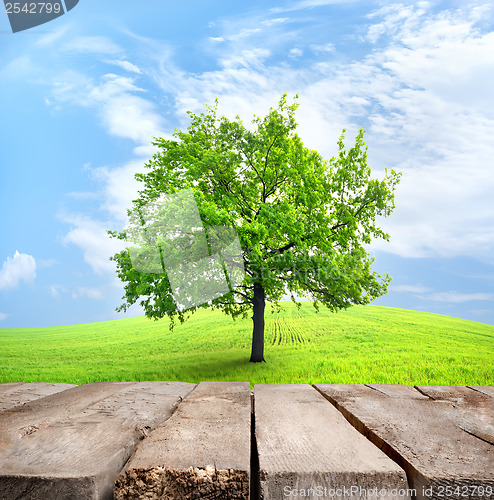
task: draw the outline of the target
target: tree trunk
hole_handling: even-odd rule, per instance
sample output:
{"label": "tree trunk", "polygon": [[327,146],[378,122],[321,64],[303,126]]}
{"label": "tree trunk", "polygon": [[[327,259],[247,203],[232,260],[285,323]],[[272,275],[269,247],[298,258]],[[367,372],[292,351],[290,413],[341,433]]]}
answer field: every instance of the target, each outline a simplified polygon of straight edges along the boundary
{"label": "tree trunk", "polygon": [[265,362],[263,354],[264,348],[264,329],[265,291],[261,284],[255,283],[254,286],[253,315],[252,317],[253,321],[253,329],[252,348],[250,362]]}

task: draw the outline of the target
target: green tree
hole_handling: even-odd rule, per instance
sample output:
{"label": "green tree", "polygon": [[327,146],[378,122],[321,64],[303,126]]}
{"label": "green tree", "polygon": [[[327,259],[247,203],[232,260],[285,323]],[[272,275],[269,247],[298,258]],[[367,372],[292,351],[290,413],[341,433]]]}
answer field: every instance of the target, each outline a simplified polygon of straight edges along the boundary
{"label": "green tree", "polygon": [[[199,115],[189,112],[191,123],[186,132],[176,131],[172,139],[156,138],[153,143],[159,150],[146,165],[148,172],[135,175],[144,186],[128,215],[135,213],[164,193],[175,193],[192,188],[202,222],[206,230],[214,226],[228,226],[235,229],[240,239],[245,276],[241,284],[202,307],[220,308],[234,318],[252,311],[253,327],[251,362],[264,362],[264,313],[267,300],[279,308],[282,296],[288,293],[300,308],[296,295],[311,298],[317,311],[320,303],[335,311],[356,304],[365,304],[386,293],[391,276],[381,276],[371,269],[373,260],[364,247],[374,238],[390,239],[376,223],[377,216],[388,216],[394,208],[394,192],[401,174],[391,170],[380,180],[371,177],[364,140],[364,131],[360,130],[351,149],[345,149],[343,132],[338,142],[338,155],[326,161],[317,151],[306,148],[295,131],[297,125],[294,115],[299,103],[287,104],[286,93],[264,118],[255,117],[249,129],[238,117],[233,121],[217,114],[217,103]],[[156,319],[169,315],[171,329],[177,317],[182,323],[196,308],[178,310],[173,298],[165,267],[161,274],[139,272],[133,267],[129,252],[125,250],[114,255],[118,276],[125,284],[125,301],[116,311],[124,311],[139,300],[148,317]],[[124,231],[109,233],[124,240],[130,236]]]}

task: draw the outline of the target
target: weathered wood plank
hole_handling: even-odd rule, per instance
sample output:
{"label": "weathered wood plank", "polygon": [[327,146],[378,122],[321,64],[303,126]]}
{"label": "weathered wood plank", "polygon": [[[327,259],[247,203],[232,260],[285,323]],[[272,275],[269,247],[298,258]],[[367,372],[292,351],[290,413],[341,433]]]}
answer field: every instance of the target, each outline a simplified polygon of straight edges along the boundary
{"label": "weathered wood plank", "polygon": [[35,383],[8,383],[0,384],[0,411],[15,407],[37,399],[51,395],[77,386],[73,384],[57,383],[49,383],[37,382]]}
{"label": "weathered wood plank", "polygon": [[[365,386],[375,390],[390,397],[395,398],[419,399],[423,400],[427,400],[429,398],[414,388],[414,387],[406,385],[386,384],[365,384]],[[359,386],[360,388],[363,386]]]}
{"label": "weathered wood plank", "polygon": [[249,382],[201,382],[180,405],[172,417],[153,431],[138,447],[135,454],[115,484],[114,495],[115,500],[136,498],[189,500],[197,498],[240,499],[245,500],[249,498],[251,407]]}
{"label": "weathered wood plank", "polygon": [[24,384],[23,382],[11,382],[9,383],[1,383],[0,386],[0,394],[2,394],[4,392],[11,390],[12,388],[20,386]]}
{"label": "weathered wood plank", "polygon": [[435,400],[446,400],[451,402],[460,404],[465,407],[475,406],[483,403],[492,406],[494,402],[491,397],[483,392],[464,386],[447,386],[425,385],[416,385],[415,389],[424,395]]}
{"label": "weathered wood plank", "polygon": [[[416,499],[461,499],[465,498],[483,500],[494,494],[494,447],[489,443],[462,429],[459,424],[468,416],[466,399],[459,394],[472,390],[463,387],[456,394],[456,400],[463,399],[461,404],[448,400],[454,389],[430,389],[420,386],[422,393],[442,395],[437,401],[430,396],[422,398],[411,395],[410,387],[397,386],[393,389],[394,397],[365,386],[342,385],[338,386],[317,384],[316,388],[335,405],[352,424],[406,470],[410,487],[416,490]],[[492,420],[492,410],[486,405],[486,417]],[[401,390],[402,397],[397,397]]]}
{"label": "weathered wood plank", "polygon": [[492,397],[494,398],[494,386],[468,386],[468,388],[472,389]]}
{"label": "weathered wood plank", "polygon": [[494,445],[494,398],[480,392],[467,387],[457,386],[416,386],[417,390],[431,398],[437,401],[447,401],[453,404],[456,411],[454,424],[461,429],[493,445]]}
{"label": "weathered wood plank", "polygon": [[139,383],[122,382],[118,383],[96,383],[76,387],[0,412],[0,498],[19,499],[108,499],[112,497],[112,487],[119,473],[141,439],[152,429],[168,418],[180,402],[195,386],[191,384],[176,382],[145,382]]}
{"label": "weathered wood plank", "polygon": [[387,493],[373,498],[411,498],[407,495],[401,497],[398,490],[407,491],[407,481],[404,471],[352,427],[338,411],[325,398],[309,385],[255,385],[255,430],[258,452],[261,496],[264,500],[273,499],[325,496],[331,498],[369,498],[376,488]]}

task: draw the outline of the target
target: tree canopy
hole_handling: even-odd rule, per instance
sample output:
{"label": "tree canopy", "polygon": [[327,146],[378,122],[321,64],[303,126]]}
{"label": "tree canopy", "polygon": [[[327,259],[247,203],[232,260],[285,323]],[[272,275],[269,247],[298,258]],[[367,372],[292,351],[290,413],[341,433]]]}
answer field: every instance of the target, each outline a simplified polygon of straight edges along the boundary
{"label": "tree canopy", "polygon": [[[217,114],[217,102],[198,115],[189,111],[191,122],[186,131],[175,131],[172,139],[156,138],[153,143],[159,150],[146,165],[147,172],[135,174],[143,186],[128,215],[139,213],[162,195],[192,190],[204,229],[223,226],[234,229],[239,239],[245,277],[223,295],[200,306],[218,308],[235,318],[253,310],[253,345],[251,361],[263,361],[264,309],[266,301],[278,305],[281,298],[289,294],[298,305],[297,296],[310,298],[317,310],[320,303],[334,311],[356,304],[366,304],[387,292],[390,276],[381,276],[371,269],[373,261],[366,248],[373,238],[390,239],[377,224],[377,216],[388,216],[394,208],[394,192],[401,175],[393,170],[386,171],[383,179],[372,178],[362,128],[350,149],[345,148],[343,132],[338,142],[338,154],[327,161],[318,152],[306,147],[296,132],[295,113],[299,102],[288,104],[284,94],[275,108],[271,108],[265,117],[255,117],[250,128],[245,126],[239,116],[232,120]],[[161,265],[161,273],[136,271],[128,250],[124,250],[111,257],[117,262],[117,274],[125,284],[124,302],[117,310],[125,310],[139,300],[147,316],[156,319],[168,315],[172,326],[176,318],[183,322],[199,305],[182,311],[175,301],[166,266]],[[129,240],[129,232],[109,232],[116,237]]]}

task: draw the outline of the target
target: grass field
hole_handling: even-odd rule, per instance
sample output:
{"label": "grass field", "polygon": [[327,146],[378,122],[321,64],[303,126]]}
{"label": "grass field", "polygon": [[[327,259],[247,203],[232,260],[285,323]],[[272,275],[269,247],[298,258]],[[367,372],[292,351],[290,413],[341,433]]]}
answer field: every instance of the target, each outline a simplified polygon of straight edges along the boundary
{"label": "grass field", "polygon": [[266,308],[265,356],[267,363],[257,364],[249,363],[252,323],[251,319],[233,321],[220,312],[202,309],[170,333],[167,320],[153,321],[143,317],[60,327],[24,329],[0,329],[0,382],[63,382],[79,384],[98,381],[176,380],[194,382],[203,380],[244,381],[256,383],[375,383],[454,385],[494,385],[494,326],[440,315],[378,306],[358,306],[333,314],[323,307],[317,314],[311,304],[306,301],[299,312],[292,303],[284,303],[285,312],[273,314]]}

